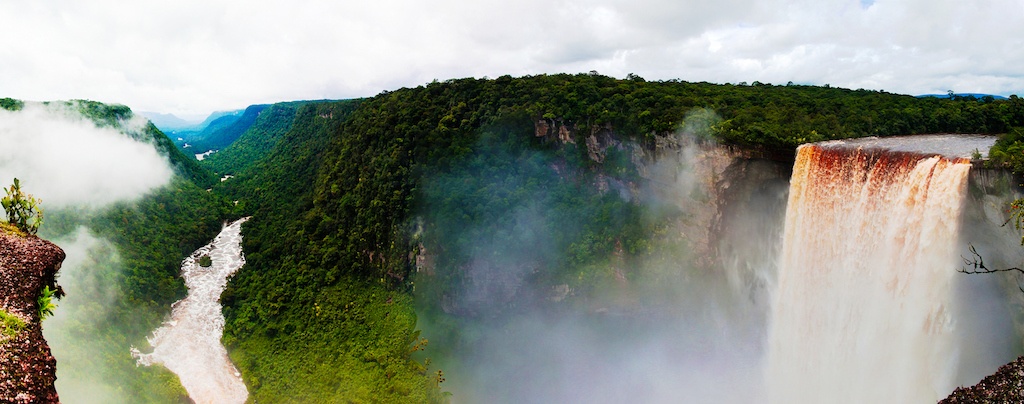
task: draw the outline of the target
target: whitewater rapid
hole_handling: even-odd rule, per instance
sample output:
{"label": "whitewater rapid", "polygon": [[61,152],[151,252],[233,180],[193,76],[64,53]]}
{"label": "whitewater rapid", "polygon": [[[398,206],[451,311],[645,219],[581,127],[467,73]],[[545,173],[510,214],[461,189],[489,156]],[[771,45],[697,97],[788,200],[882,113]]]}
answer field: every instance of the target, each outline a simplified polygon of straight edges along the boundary
{"label": "whitewater rapid", "polygon": [[[153,349],[152,353],[145,354],[133,347],[132,354],[142,366],[161,364],[177,375],[190,398],[197,403],[244,403],[248,395],[246,387],[220,341],[225,323],[219,300],[229,277],[246,262],[242,253],[240,227],[249,218],[243,218],[227,225],[213,241],[195,251],[182,262],[181,272],[189,291],[187,297],[172,305],[171,319],[158,328],[148,340]],[[212,266],[202,267],[198,262],[203,255],[209,255],[212,259]]]}

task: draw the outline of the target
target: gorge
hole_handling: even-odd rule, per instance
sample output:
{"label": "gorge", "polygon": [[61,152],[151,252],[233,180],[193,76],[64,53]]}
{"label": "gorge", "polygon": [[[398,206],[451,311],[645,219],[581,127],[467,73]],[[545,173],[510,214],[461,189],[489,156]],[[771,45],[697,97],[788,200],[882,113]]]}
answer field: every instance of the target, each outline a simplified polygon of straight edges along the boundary
{"label": "gorge", "polygon": [[[48,211],[47,235],[69,252],[62,283],[69,295],[47,327],[59,368],[57,388],[62,397],[94,397],[95,402],[204,400],[186,381],[163,366],[137,366],[127,347],[144,347],[151,333],[183,306],[182,259],[213,239],[224,223],[251,216],[241,229],[245,263],[220,294],[224,314],[222,342],[252,402],[535,402],[539,400],[609,402],[747,402],[800,400],[793,379],[829,386],[828,372],[805,373],[799,368],[850,367],[835,354],[874,351],[895,363],[941,363],[939,374],[921,376],[921,368],[883,369],[877,375],[921,379],[903,397],[913,401],[932,401],[957,386],[974,383],[1020,353],[1021,300],[1012,275],[957,275],[960,251],[973,244],[992,266],[1021,263],[1018,233],[1001,225],[1018,180],[1007,175],[1024,122],[1023,100],[920,99],[881,92],[794,85],[720,85],[676,81],[650,82],[584,74],[449,80],[353,100],[291,102],[260,106],[229,132],[237,138],[200,162],[180,152],[152,125],[124,133],[155,145],[174,173],[168,184],[131,200],[90,211],[75,206]],[[928,252],[928,270],[945,270],[931,287],[943,308],[919,308],[890,297],[891,310],[865,310],[886,300],[870,297],[853,309],[814,296],[876,295],[866,277],[842,275],[865,283],[843,284],[825,278],[817,287],[802,289],[791,280],[846,272],[845,265],[816,272],[799,265],[781,266],[785,240],[786,213],[797,145],[837,139],[926,133],[1005,133],[987,168],[974,160],[958,198],[927,198],[926,209],[946,209],[956,225],[940,238],[926,225],[918,240],[943,241],[946,260]],[[844,202],[897,187],[873,184],[859,194],[818,202],[820,228],[796,232],[824,249],[813,261],[882,261],[867,272],[889,276],[881,267],[904,267],[893,242],[854,247],[889,236],[857,237],[848,224],[835,231],[821,215],[855,221]],[[72,102],[100,126],[116,129],[133,116],[127,108]],[[854,346],[815,342],[822,333],[793,331],[826,321],[839,321]],[[956,170],[958,158],[929,160],[946,139],[913,151],[884,146],[898,156],[929,154],[926,163]],[[865,223],[926,219],[897,203],[894,212],[861,216]],[[924,332],[943,354],[912,351],[906,341],[921,340],[914,322],[934,325]],[[795,333],[828,363],[797,357],[785,342]],[[905,277],[880,288],[924,296]],[[822,311],[851,313],[843,320],[799,311],[813,300]],[[866,162],[910,160],[864,151]],[[875,150],[854,140],[827,149]],[[842,247],[874,251],[843,258]],[[857,380],[858,386],[885,385],[885,381]],[[21,171],[0,161],[0,174]],[[792,319],[778,313],[783,307],[794,309]],[[820,164],[844,167],[837,157]],[[881,203],[860,203],[881,213]],[[794,290],[785,301],[779,290]]]}

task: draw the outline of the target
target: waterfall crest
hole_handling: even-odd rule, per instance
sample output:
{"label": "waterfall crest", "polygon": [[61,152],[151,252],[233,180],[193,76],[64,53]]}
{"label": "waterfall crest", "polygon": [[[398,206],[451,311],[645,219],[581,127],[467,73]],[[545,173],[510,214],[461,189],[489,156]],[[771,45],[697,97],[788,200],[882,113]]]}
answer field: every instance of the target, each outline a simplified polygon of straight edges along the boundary
{"label": "waterfall crest", "polygon": [[954,389],[958,357],[954,315],[953,281],[959,261],[959,227],[971,164],[967,159],[828,142],[800,146],[794,168],[787,207],[783,248],[770,322],[765,375],[771,402],[934,402]]}

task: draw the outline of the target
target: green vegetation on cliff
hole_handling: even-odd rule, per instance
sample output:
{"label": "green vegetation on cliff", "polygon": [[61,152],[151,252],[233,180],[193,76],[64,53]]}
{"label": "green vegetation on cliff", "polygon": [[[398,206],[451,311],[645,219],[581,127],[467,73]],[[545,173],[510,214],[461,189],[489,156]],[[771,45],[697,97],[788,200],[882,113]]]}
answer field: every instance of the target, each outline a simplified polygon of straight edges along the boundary
{"label": "green vegetation on cliff", "polygon": [[6,195],[0,198],[0,204],[5,212],[8,224],[12,225],[20,231],[33,235],[36,234],[43,221],[43,216],[44,212],[39,200],[31,195],[26,193],[21,188],[19,178],[14,178],[13,183],[10,187],[4,189]]}
{"label": "green vegetation on cliff", "polygon": [[243,247],[248,261],[222,296],[228,321],[225,338],[233,359],[242,372],[254,400],[270,402],[296,401],[325,402],[353,401],[424,402],[440,394],[427,376],[425,367],[409,359],[414,345],[418,341],[410,296],[351,274],[325,282],[321,252],[310,251],[310,240],[304,237],[303,220],[313,203],[313,184],[322,165],[332,136],[361,102],[349,101],[309,103],[298,108],[291,128],[263,160],[217,187],[217,191],[241,199],[240,207],[253,217],[244,227]]}
{"label": "green vegetation on cliff", "polygon": [[[74,341],[82,341],[60,365],[70,374],[133,401],[166,402],[180,399],[184,392],[167,370],[136,367],[127,346],[147,347],[145,339],[186,291],[178,273],[181,259],[214,237],[225,219],[252,214],[242,231],[247,264],[231,281],[222,298],[227,321],[224,340],[256,402],[444,402],[442,376],[423,359],[452,348],[427,343],[417,330],[417,308],[435,323],[455,325],[464,317],[493,316],[516,310],[515,304],[491,305],[473,303],[486,299],[466,295],[482,273],[494,269],[514,271],[518,281],[550,288],[566,286],[581,295],[618,275],[601,263],[641,258],[665,229],[664,219],[683,215],[672,208],[643,203],[645,159],[652,159],[663,141],[688,126],[704,124],[696,136],[786,159],[800,143],[837,138],[941,132],[1009,133],[992,155],[1020,166],[1024,104],[1020,100],[922,99],[874,91],[791,85],[721,85],[675,81],[649,82],[635,76],[622,80],[591,74],[451,80],[388,92],[362,100],[290,102],[257,107],[219,127],[224,148],[201,163],[181,152],[151,124],[125,133],[150,142],[170,159],[178,175],[169,185],[134,202],[119,204],[101,212],[62,210],[48,215],[47,237],[72,236],[80,225],[113,245],[96,247],[86,260],[88,283],[72,297],[97,304],[61,305],[73,322]],[[75,100],[73,104],[100,125],[122,126],[133,119],[128,108]],[[0,99],[0,109],[17,110],[23,105],[18,100]],[[211,171],[236,177],[219,183]],[[500,301],[502,293],[479,292]]]}
{"label": "green vegetation on cliff", "polygon": [[[182,400],[185,393],[173,374],[161,367],[138,367],[128,348],[134,346],[145,349],[148,345],[146,339],[170,312],[170,304],[185,296],[185,287],[178,274],[181,260],[195,249],[205,244],[219,232],[223,220],[232,216],[233,206],[225,199],[201,188],[213,182],[213,176],[181,152],[155,127],[135,117],[127,107],[86,101],[71,101],[60,104],[94,121],[98,126],[114,128],[126,136],[151,144],[173,164],[175,174],[170,183],[135,200],[100,208],[84,206],[48,210],[46,226],[41,229],[40,236],[77,248],[69,252],[60,281],[66,292],[47,330],[62,334],[50,343],[60,360],[58,386],[73,396],[85,389],[91,397],[108,402],[174,402]],[[70,266],[78,266],[75,271],[69,273]]]}
{"label": "green vegetation on cliff", "polygon": [[[656,220],[679,212],[654,212],[637,201],[638,166],[632,154],[652,151],[659,140],[698,120],[713,124],[701,134],[723,143],[786,158],[798,144],[827,139],[940,132],[1002,133],[1024,124],[1015,101],[919,98],[874,91],[793,85],[721,85],[677,81],[649,82],[637,77],[622,80],[591,74],[461,79],[396,90],[363,100],[304,104],[267,107],[279,114],[250,128],[262,127],[274,147],[262,150],[250,144],[209,163],[238,176],[215,187],[215,191],[239,202],[240,210],[255,217],[243,227],[247,265],[232,279],[223,299],[227,321],[225,339],[257,401],[320,400],[378,400],[401,403],[440,399],[437,374],[409,356],[418,338],[411,294],[436,313],[468,279],[468,271],[484,257],[487,264],[521,268],[525,281],[543,285],[569,284],[582,289],[610,273],[595,273],[595,263],[645,254],[653,237],[663,229]],[[415,274],[417,257],[438,257],[429,274]],[[448,311],[477,316],[464,305]],[[513,260],[529,253],[533,258],[527,262]],[[603,155],[595,160],[594,144]]]}
{"label": "green vegetation on cliff", "polygon": [[0,346],[9,339],[13,338],[25,328],[26,322],[20,318],[4,310],[0,309]]}
{"label": "green vegetation on cliff", "polygon": [[290,129],[298,108],[307,103],[303,101],[279,103],[263,107],[253,114],[252,107],[246,110],[246,114],[239,118],[239,122],[249,122],[237,139],[225,146],[219,151],[207,157],[200,163],[215,172],[223,174],[235,174],[243,171],[267,155],[285,133]]}

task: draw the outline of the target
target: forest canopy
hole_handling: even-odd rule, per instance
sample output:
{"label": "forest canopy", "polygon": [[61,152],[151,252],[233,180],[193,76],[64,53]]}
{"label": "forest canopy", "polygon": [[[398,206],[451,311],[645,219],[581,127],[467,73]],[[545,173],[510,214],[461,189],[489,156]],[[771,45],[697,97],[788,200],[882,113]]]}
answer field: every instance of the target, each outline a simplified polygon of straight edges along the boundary
{"label": "forest canopy", "polygon": [[[877,91],[797,85],[691,83],[683,81],[647,81],[635,76],[622,80],[591,73],[450,80],[384,92],[368,99],[269,106],[283,120],[255,125],[234,144],[219,154],[256,159],[231,164],[237,177],[215,186],[214,191],[238,200],[241,211],[254,216],[244,229],[247,264],[225,291],[226,340],[257,400],[280,400],[297,388],[320,400],[383,397],[399,401],[439,400],[436,375],[426,365],[412,362],[409,346],[418,346],[410,297],[435,310],[467,276],[465,270],[483,256],[498,262],[527,250],[537,253],[535,261],[508,263],[530,274],[529,282],[585,286],[608,273],[594,273],[595,263],[643,254],[662,227],[648,218],[679,213],[653,212],[633,199],[597,189],[593,184],[626,184],[641,180],[630,151],[654,150],[660,141],[699,121],[705,123],[699,138],[778,159],[791,159],[797,144],[831,139],[933,133],[1010,133],[1024,126],[1024,104],[1018,99],[920,98]],[[435,277],[415,273],[424,248],[441,252]],[[597,158],[588,143],[601,136],[625,146],[606,148]],[[319,361],[301,361],[300,347],[311,347],[336,355],[321,355]],[[505,232],[524,223],[541,223],[546,234]],[[319,377],[313,382],[278,377],[297,368]],[[333,391],[330,386],[361,379],[366,391]],[[374,382],[380,374],[391,375],[392,387]],[[262,132],[273,146],[253,147]],[[556,208],[530,211],[531,202]],[[334,368],[354,369],[347,374],[331,376]],[[550,248],[571,253],[544,254]],[[467,232],[444,232],[452,228],[471,229]],[[407,325],[387,329],[395,320]],[[325,312],[345,314],[327,318]]]}

